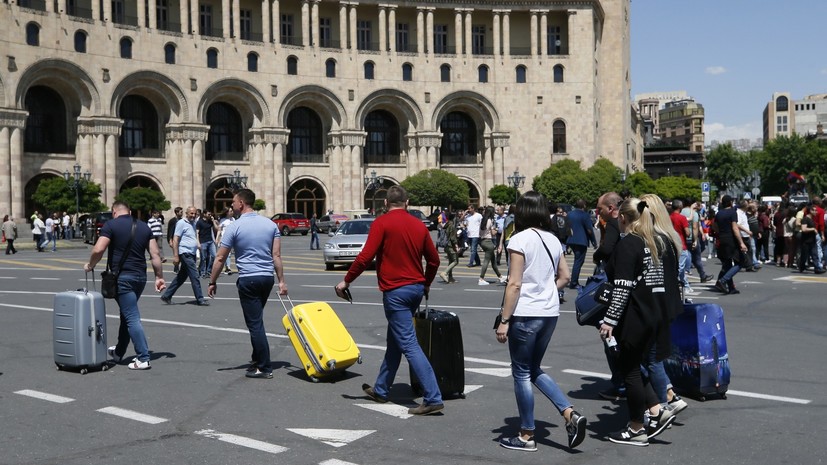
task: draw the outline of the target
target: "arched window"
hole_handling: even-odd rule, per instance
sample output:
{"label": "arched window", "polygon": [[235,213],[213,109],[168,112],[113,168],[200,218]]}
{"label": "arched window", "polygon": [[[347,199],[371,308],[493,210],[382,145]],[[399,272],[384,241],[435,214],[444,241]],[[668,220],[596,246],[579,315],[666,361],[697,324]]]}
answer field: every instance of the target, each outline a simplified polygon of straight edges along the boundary
{"label": "arched window", "polygon": [[440,130],[443,135],[440,150],[440,164],[456,164],[460,163],[471,164],[477,163],[477,132],[475,123],[467,114],[460,112],[451,112],[444,116],[440,123]]}
{"label": "arched window", "polygon": [[440,76],[441,82],[450,82],[451,80],[451,68],[448,64],[444,64],[440,66]]}
{"label": "arched window", "polygon": [[208,109],[206,123],[210,126],[207,143],[206,160],[244,160],[244,142],[242,120],[238,111],[229,104],[222,102],[212,103]]}
{"label": "arched window", "polygon": [[169,43],[164,46],[164,50],[165,62],[167,64],[176,64],[176,49],[175,44]]}
{"label": "arched window", "polygon": [[39,46],[39,33],[40,29],[39,25],[33,22],[31,22],[26,25],[26,44],[33,46]]}
{"label": "arched window", "polygon": [[287,120],[287,126],[290,131],[287,150],[287,162],[323,162],[324,146],[324,139],[322,123],[316,112],[306,107],[299,107],[290,111]]}
{"label": "arched window", "polygon": [[788,111],[789,106],[789,102],[787,97],[783,96],[781,96],[776,99],[776,111]]}
{"label": "arched window", "polygon": [[385,110],[376,110],[369,113],[365,119],[364,128],[367,133],[364,157],[364,163],[399,163],[400,159],[400,132],[398,123],[395,117],[389,112]]}
{"label": "arched window", "polygon": [[553,82],[557,83],[561,83],[564,82],[564,70],[562,65],[555,65],[553,68]]}
{"label": "arched window", "polygon": [[132,59],[132,41],[129,37],[125,37],[120,40],[120,57],[126,59]]}
{"label": "arched window", "polygon": [[370,61],[364,63],[364,78],[367,80],[372,80],[374,79],[374,75],[375,67],[374,63]]}
{"label": "arched window", "polygon": [[216,69],[218,66],[218,52],[215,48],[211,48],[206,51],[207,59],[207,64],[208,68]]}
{"label": "arched window", "polygon": [[402,73],[403,81],[412,81],[413,66],[409,63],[404,63],[402,66]]}
{"label": "arched window", "polygon": [[253,52],[249,52],[247,56],[247,63],[248,71],[251,72],[257,72],[258,70],[258,58],[259,58],[257,54]]}
{"label": "arched window", "polygon": [[119,139],[119,156],[123,157],[144,156],[160,156],[159,150],[160,145],[159,136],[160,131],[158,117],[156,109],[146,98],[136,95],[129,95],[121,102],[119,110],[119,117],[124,120],[121,137]]}
{"label": "arched window", "polygon": [[297,57],[293,56],[289,56],[287,59],[287,74],[290,75],[296,75],[298,74],[297,69],[298,65],[298,61]]}
{"label": "arched window", "polygon": [[481,83],[487,83],[488,81],[488,75],[489,69],[486,65],[482,65],[478,67],[478,81]]}
{"label": "arched window", "polygon": [[326,62],[326,77],[331,78],[335,78],[336,76],[336,61],[332,59],[328,59]]}
{"label": "arched window", "polygon": [[74,35],[74,50],[79,53],[87,53],[87,34],[81,30],[77,30]]}
{"label": "arched window", "polygon": [[516,67],[516,82],[519,83],[526,83],[526,77],[527,71],[525,66],[524,65],[520,65]]}
{"label": "arched window", "polygon": [[33,86],[27,91],[24,104],[28,114],[25,129],[24,151],[39,153],[67,153],[67,122],[66,107],[60,94],[50,88],[42,86]]}
{"label": "arched window", "polygon": [[553,153],[567,153],[566,144],[566,124],[562,121],[558,120],[553,123],[552,140],[553,146]]}

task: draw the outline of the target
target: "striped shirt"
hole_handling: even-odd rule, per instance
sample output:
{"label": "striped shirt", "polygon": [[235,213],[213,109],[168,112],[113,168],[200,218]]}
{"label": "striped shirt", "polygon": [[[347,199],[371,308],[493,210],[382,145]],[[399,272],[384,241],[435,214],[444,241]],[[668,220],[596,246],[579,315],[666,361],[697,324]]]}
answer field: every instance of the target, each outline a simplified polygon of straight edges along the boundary
{"label": "striped shirt", "polygon": [[163,237],[163,226],[162,221],[159,216],[159,218],[155,218],[153,217],[147,221],[147,225],[148,225],[154,237]]}

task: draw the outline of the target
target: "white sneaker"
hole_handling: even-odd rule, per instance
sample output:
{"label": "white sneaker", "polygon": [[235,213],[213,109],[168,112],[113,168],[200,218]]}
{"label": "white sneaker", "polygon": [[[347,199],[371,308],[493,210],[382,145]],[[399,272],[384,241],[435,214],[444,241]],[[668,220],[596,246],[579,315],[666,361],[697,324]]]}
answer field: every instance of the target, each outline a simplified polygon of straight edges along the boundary
{"label": "white sneaker", "polygon": [[499,283],[506,284],[508,279],[507,276],[504,275],[499,277]]}
{"label": "white sneaker", "polygon": [[481,286],[486,286],[490,284],[489,282],[481,278],[480,278],[478,282],[478,285]]}
{"label": "white sneaker", "polygon": [[111,346],[107,348],[107,353],[111,359],[115,361],[117,363],[121,361],[122,357],[117,356],[115,353],[116,346]]}
{"label": "white sneaker", "polygon": [[151,369],[150,362],[148,361],[140,361],[136,359],[135,358],[127,367],[131,370],[144,370]]}

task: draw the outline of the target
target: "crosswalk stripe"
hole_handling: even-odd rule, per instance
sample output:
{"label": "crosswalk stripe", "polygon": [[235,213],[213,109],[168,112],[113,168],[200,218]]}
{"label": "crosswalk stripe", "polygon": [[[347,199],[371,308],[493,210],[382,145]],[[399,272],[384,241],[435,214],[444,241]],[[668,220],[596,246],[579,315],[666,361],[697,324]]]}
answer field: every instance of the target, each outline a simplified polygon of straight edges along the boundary
{"label": "crosswalk stripe", "polygon": [[75,399],[42,392],[38,391],[25,389],[25,390],[16,391],[15,394],[17,394],[56,403],[64,403],[73,402]]}
{"label": "crosswalk stripe", "polygon": [[196,431],[195,434],[214,439],[224,442],[269,453],[276,454],[286,451],[289,448],[257,440],[232,434],[222,433],[209,429]]}
{"label": "crosswalk stripe", "polygon": [[168,421],[167,419],[150,415],[149,415],[134,411],[111,406],[96,410],[99,412],[108,414],[132,420],[150,424],[160,424]]}

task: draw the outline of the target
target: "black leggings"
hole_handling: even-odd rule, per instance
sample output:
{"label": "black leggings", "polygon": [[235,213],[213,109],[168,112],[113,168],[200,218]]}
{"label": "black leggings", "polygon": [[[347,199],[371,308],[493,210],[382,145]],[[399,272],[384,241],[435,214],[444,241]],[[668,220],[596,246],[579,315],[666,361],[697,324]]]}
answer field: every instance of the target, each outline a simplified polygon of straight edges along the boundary
{"label": "black leggings", "polygon": [[641,364],[644,360],[644,355],[649,352],[649,348],[639,349],[624,346],[622,350],[618,353],[618,362],[617,366],[625,381],[627,400],[627,406],[629,410],[629,417],[631,422],[639,423],[643,423],[645,410],[654,405],[659,404],[659,400],[654,391],[648,379],[641,376]]}

